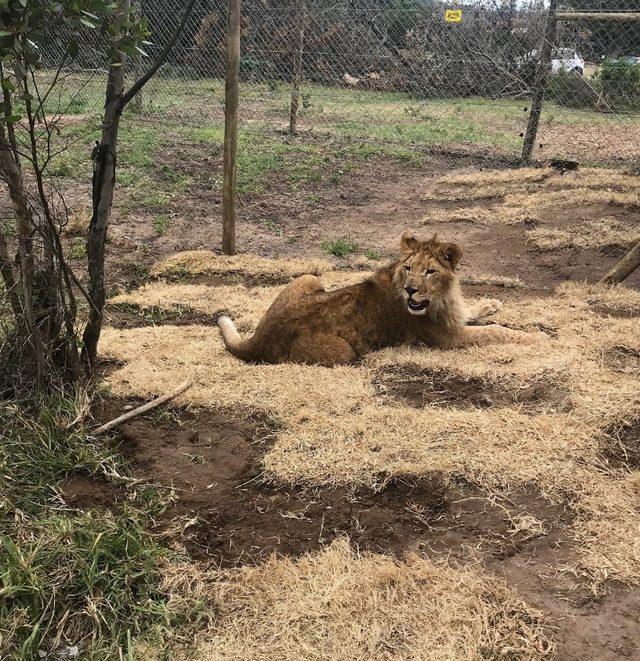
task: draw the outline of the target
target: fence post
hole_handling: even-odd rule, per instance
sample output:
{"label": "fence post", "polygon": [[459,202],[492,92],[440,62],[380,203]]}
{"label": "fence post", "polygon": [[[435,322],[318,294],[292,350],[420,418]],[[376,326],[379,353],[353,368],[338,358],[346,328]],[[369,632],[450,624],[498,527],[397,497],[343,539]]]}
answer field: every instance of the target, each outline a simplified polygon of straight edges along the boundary
{"label": "fence post", "polygon": [[555,42],[557,19],[557,0],[550,0],[550,4],[542,42],[540,49],[540,59],[533,90],[532,101],[526,133],[523,146],[522,161],[526,164],[530,163],[533,150],[537,135],[549,71],[551,65],[552,53]]}
{"label": "fence post", "polygon": [[298,0],[297,6],[298,36],[298,46],[294,54],[294,58],[291,85],[291,97],[289,127],[289,133],[292,135],[298,135],[297,125],[299,102],[299,96],[302,71],[302,63],[304,50],[306,11],[305,0]]}
{"label": "fence post", "polygon": [[224,254],[231,255],[235,254],[235,234],[236,216],[235,212],[236,178],[236,161],[238,130],[238,99],[239,77],[241,0],[228,0],[227,49],[227,62],[225,84],[225,120],[224,143],[223,176],[223,217],[222,250]]}

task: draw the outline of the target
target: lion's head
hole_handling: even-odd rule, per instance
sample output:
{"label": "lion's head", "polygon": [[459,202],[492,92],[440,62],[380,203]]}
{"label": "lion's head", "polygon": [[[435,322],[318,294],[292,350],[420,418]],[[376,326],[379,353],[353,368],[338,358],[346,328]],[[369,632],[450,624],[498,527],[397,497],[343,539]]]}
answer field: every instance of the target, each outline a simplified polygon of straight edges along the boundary
{"label": "lion's head", "polygon": [[424,241],[419,240],[409,232],[404,232],[400,244],[401,256],[394,273],[394,282],[400,295],[406,302],[408,313],[415,315],[425,315],[432,299],[445,296],[456,279],[455,270],[462,256],[462,249],[455,243],[437,241],[435,234],[431,239]]}

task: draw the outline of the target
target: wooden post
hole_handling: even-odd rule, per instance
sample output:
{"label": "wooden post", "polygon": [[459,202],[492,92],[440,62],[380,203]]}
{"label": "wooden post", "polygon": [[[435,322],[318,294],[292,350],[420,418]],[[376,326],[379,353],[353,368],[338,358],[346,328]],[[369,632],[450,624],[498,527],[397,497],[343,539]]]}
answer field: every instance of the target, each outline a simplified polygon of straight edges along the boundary
{"label": "wooden post", "polygon": [[556,14],[557,6],[557,0],[550,0],[550,5],[542,43],[540,49],[540,60],[533,91],[531,109],[526,133],[523,146],[522,159],[524,164],[530,163],[533,150],[537,135],[551,61],[555,41],[557,20]]}
{"label": "wooden post", "polygon": [[557,20],[562,21],[640,21],[640,12],[557,12]]}
{"label": "wooden post", "polygon": [[639,243],[627,253],[604,277],[600,282],[607,284],[616,284],[622,282],[634,272],[640,265],[640,243]]}
{"label": "wooden post", "polygon": [[235,229],[236,161],[238,130],[238,102],[240,43],[241,0],[228,0],[227,53],[227,63],[225,85],[225,122],[224,145],[223,200],[223,225],[222,248],[223,253],[229,255],[235,254]]}
{"label": "wooden post", "polygon": [[306,14],[305,0],[299,0],[297,4],[298,38],[297,48],[294,54],[294,58],[291,85],[291,96],[289,126],[289,133],[292,135],[298,135],[297,125],[299,102],[300,85],[302,74],[302,65],[304,49]]}

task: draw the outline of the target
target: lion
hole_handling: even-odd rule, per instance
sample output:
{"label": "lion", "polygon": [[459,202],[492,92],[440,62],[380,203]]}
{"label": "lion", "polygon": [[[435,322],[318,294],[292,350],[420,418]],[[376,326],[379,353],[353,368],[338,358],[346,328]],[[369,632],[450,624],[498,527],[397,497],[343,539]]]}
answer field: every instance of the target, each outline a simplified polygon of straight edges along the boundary
{"label": "lion", "polygon": [[470,326],[469,322],[481,319],[496,312],[503,304],[496,299],[485,299],[471,306],[465,304],[456,270],[463,252],[456,243],[439,241],[436,235],[427,240],[419,240],[411,232],[405,231],[400,242],[400,256],[396,261],[380,269],[371,277],[358,284],[327,292],[317,276],[303,275],[291,283],[278,295],[261,320],[252,336],[242,340],[229,316],[221,316],[216,320],[229,353],[247,362],[279,363],[288,362],[332,366],[352,363],[373,350],[410,343],[420,343],[435,347],[453,348],[494,343],[532,343],[548,338],[544,333],[528,333],[496,325]]}

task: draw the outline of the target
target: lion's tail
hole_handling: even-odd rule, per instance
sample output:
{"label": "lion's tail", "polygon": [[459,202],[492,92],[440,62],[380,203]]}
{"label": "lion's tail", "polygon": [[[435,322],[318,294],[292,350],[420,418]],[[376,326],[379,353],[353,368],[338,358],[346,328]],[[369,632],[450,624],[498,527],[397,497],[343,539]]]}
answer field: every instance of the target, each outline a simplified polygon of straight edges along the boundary
{"label": "lion's tail", "polygon": [[227,350],[235,356],[245,361],[252,360],[253,356],[251,349],[251,339],[243,340],[237,331],[234,323],[229,317],[222,315],[217,320],[217,324],[221,332]]}

